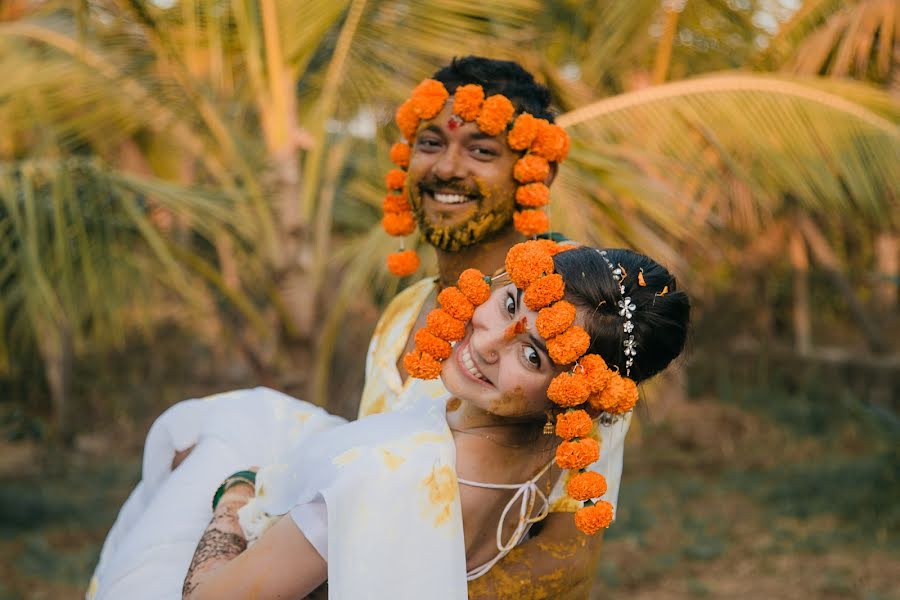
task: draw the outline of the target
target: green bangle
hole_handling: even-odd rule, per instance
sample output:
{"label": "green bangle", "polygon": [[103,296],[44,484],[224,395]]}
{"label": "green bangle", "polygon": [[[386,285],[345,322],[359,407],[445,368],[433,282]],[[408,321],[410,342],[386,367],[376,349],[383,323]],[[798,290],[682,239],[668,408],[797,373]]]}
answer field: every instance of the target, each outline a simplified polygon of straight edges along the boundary
{"label": "green bangle", "polygon": [[245,483],[255,488],[256,471],[243,470],[235,473],[226,478],[217,489],[212,500],[212,509],[215,510],[225,491],[238,484]]}

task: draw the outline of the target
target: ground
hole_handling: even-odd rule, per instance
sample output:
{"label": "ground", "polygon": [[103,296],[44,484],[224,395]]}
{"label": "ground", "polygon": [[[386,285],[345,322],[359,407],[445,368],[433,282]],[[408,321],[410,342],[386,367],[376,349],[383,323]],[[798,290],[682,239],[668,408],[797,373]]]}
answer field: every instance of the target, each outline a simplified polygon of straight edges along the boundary
{"label": "ground", "polygon": [[[608,533],[593,598],[665,599],[710,598],[847,599],[872,600],[900,599],[900,441],[897,419],[848,396],[836,399],[810,392],[790,393],[766,389],[737,394],[726,391],[662,403],[651,398],[629,435],[618,519]],[[140,444],[147,425],[122,422],[78,438],[74,451],[55,452],[34,441],[0,441],[0,600],[81,598],[107,528],[139,475]]]}

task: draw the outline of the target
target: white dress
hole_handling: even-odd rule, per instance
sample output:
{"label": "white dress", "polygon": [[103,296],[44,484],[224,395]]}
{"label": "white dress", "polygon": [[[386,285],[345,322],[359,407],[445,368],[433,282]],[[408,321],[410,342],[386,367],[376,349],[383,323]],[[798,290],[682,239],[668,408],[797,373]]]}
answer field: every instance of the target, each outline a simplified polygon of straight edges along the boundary
{"label": "white dress", "polygon": [[[145,447],[143,478],[124,505],[107,538],[87,595],[88,599],[178,599],[195,547],[212,516],[211,496],[221,481],[231,473],[253,465],[264,466],[257,479],[257,498],[241,511],[241,523],[253,531],[261,512],[290,515],[327,561],[330,599],[389,598],[467,598],[466,563],[453,440],[445,419],[445,403],[427,399],[393,412],[348,423],[312,405],[262,387],[178,403],[163,414],[150,429]],[[196,447],[176,470],[169,470],[174,452],[196,443]],[[324,531],[315,521],[323,515],[316,507],[326,507],[327,521]]]}

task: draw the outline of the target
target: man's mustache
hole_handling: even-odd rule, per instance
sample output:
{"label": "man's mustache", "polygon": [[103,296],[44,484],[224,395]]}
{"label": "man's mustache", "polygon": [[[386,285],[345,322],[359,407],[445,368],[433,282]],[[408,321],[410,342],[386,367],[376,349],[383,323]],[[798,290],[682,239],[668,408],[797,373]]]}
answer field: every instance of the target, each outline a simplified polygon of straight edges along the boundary
{"label": "man's mustache", "polygon": [[443,181],[432,177],[426,179],[420,180],[417,186],[420,193],[423,192],[433,192],[438,191],[446,193],[451,193],[473,197],[480,197],[481,194],[477,188],[471,188],[461,182]]}

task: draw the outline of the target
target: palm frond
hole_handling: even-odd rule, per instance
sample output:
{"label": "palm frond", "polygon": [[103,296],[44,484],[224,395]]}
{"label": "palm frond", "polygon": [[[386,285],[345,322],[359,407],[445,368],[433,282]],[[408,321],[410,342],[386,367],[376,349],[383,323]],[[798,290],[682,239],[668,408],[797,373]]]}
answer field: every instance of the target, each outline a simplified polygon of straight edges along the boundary
{"label": "palm frond", "polygon": [[771,211],[788,195],[814,211],[831,210],[862,215],[873,219],[891,215],[900,191],[900,177],[895,167],[900,156],[900,130],[897,126],[898,110],[886,95],[866,86],[844,82],[795,81],[752,75],[715,75],[649,88],[596,102],[561,116],[558,122],[571,130],[572,136],[589,144],[617,144],[632,148],[639,139],[641,149],[684,166],[683,173],[693,172],[704,181],[703,188],[716,187],[723,203],[727,203],[737,174],[753,191],[756,210]]}

